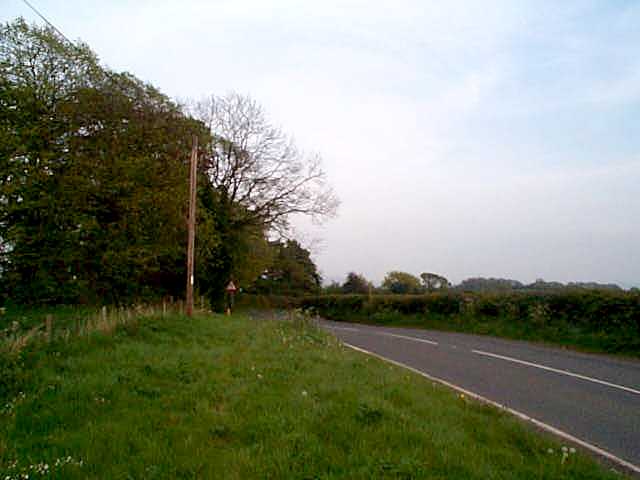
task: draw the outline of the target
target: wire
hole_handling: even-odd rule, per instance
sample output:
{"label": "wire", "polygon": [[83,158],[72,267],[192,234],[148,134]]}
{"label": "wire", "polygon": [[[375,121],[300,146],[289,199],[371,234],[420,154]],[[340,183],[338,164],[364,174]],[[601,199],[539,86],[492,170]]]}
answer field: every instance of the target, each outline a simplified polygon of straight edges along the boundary
{"label": "wire", "polygon": [[27,0],[21,0],[32,10],[43,20],[53,29],[69,43],[73,46],[75,46],[75,43],[73,42],[67,37],[52,23],[41,13]]}

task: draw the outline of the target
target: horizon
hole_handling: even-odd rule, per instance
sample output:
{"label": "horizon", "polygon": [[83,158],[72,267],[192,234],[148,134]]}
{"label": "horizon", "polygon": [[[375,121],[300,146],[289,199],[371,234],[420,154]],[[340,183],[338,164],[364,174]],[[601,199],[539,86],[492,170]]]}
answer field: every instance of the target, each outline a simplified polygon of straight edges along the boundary
{"label": "horizon", "polygon": [[[390,270],[438,272],[454,283],[473,277],[516,279],[526,284],[543,277],[546,281],[615,283],[626,289],[639,286],[640,202],[636,192],[640,179],[640,60],[636,46],[640,40],[640,4],[625,2],[456,2],[446,5],[409,1],[394,2],[392,9],[382,3],[332,2],[316,5],[293,2],[220,2],[214,5],[194,2],[70,2],[40,0],[34,5],[71,40],[81,39],[111,68],[128,71],[177,100],[236,91],[246,93],[263,105],[268,116],[296,139],[299,149],[321,153],[328,177],[342,203],[336,218],[319,227],[302,218],[294,221],[301,243],[310,248],[325,280],[342,282],[351,270],[378,284]],[[0,18],[4,23],[21,16],[31,23],[44,24],[24,3],[15,0],[5,3]]]}

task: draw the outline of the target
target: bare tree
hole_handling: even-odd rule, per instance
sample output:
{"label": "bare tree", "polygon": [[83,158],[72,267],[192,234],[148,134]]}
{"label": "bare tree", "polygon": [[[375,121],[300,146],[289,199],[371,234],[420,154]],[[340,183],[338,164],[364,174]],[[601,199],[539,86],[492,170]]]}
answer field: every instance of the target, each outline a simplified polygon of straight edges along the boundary
{"label": "bare tree", "polygon": [[314,221],[321,221],[334,215],[339,203],[327,180],[318,154],[309,155],[300,151],[289,136],[268,121],[261,106],[249,97],[233,93],[225,96],[212,96],[194,104],[189,108],[189,112],[209,128],[212,136],[208,150],[204,154],[202,166],[214,188],[225,195],[230,203],[240,206],[244,222],[263,225],[269,230],[284,234],[288,231],[290,215],[299,214],[311,216]]}

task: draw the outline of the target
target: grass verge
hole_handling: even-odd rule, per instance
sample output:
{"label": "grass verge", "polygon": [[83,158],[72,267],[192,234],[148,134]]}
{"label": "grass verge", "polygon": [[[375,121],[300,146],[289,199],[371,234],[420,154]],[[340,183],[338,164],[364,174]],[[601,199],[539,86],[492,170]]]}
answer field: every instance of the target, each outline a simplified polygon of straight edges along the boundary
{"label": "grass verge", "polygon": [[417,375],[342,347],[336,339],[301,321],[281,322],[250,319],[246,317],[198,316],[192,319],[176,315],[145,319],[122,326],[112,336],[97,332],[86,338],[21,351],[26,375],[3,402],[0,418],[0,478],[14,479],[28,473],[30,478],[307,478],[328,479],[332,478],[553,479],[607,479],[620,477],[580,453],[563,453],[559,443],[531,431],[527,426],[496,409],[472,402]]}

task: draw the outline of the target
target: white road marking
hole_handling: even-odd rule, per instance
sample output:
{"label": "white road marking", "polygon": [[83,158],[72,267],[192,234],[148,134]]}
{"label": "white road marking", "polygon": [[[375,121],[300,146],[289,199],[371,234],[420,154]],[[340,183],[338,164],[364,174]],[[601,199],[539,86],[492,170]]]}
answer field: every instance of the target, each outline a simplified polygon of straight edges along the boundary
{"label": "white road marking", "polygon": [[558,369],[551,367],[510,357],[479,350],[472,350],[472,352],[481,355],[492,357],[541,369],[565,375],[603,385],[622,390],[639,395],[640,395],[640,390],[609,382],[595,378],[575,373],[570,371]]}
{"label": "white road marking", "polygon": [[349,327],[343,327],[333,326],[329,326],[330,329],[340,330],[349,331],[359,331],[358,329]]}
{"label": "white road marking", "polygon": [[380,334],[382,335],[394,337],[419,342],[425,343],[433,345],[438,345],[438,342],[426,339],[419,338],[415,337],[401,335],[385,332],[381,332]]}
{"label": "white road marking", "polygon": [[389,359],[380,355],[367,350],[347,343],[342,344],[352,349],[380,359],[384,361],[409,370],[426,378],[444,385],[479,401],[493,406],[505,411],[525,421],[530,422],[538,427],[556,435],[582,447],[592,452],[616,463],[636,473],[640,473],[640,466],[631,463],[595,445],[591,444],[572,435],[531,417],[523,413],[513,409],[444,380],[430,375],[417,369],[403,363]]}

